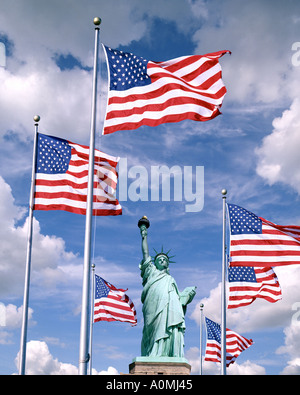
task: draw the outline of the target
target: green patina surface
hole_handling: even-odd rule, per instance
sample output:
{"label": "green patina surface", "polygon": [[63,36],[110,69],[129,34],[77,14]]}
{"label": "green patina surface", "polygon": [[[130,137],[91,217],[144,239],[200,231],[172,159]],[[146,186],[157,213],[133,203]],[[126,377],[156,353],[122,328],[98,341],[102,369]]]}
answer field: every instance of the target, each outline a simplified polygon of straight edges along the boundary
{"label": "green patina surface", "polygon": [[141,346],[141,356],[155,358],[159,357],[159,361],[166,357],[174,357],[180,360],[184,358],[184,347],[185,317],[186,307],[193,299],[196,293],[196,287],[186,287],[183,292],[179,292],[175,279],[169,274],[169,264],[170,260],[168,254],[162,251],[156,255],[153,262],[149,252],[147,237],[150,224],[147,218],[143,217],[138,224],[141,233],[143,258],[139,266],[141,273],[143,288],[141,298],[143,305],[143,313],[144,321],[143,334]]}

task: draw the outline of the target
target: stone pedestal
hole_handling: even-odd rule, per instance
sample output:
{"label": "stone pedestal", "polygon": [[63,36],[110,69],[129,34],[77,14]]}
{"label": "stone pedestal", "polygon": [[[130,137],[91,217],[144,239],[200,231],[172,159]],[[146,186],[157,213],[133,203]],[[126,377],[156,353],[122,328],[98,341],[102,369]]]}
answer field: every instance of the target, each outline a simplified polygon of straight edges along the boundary
{"label": "stone pedestal", "polygon": [[167,357],[136,357],[133,361],[129,366],[129,374],[138,375],[190,375],[191,367],[188,362],[185,358]]}

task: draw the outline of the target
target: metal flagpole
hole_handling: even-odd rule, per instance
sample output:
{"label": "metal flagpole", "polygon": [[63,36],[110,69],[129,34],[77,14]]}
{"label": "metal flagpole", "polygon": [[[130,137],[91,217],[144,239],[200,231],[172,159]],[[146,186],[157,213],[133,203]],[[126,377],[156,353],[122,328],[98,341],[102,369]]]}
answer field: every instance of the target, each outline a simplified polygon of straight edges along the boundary
{"label": "metal flagpole", "polygon": [[223,208],[223,225],[222,248],[222,274],[221,307],[221,374],[226,376],[226,198],[227,190],[223,188],[222,192]]}
{"label": "metal flagpole", "polygon": [[202,365],[202,351],[203,333],[203,312],[204,304],[201,303],[200,306],[200,362],[199,375],[201,375],[203,374]]}
{"label": "metal flagpole", "polygon": [[91,240],[92,226],[93,204],[93,190],[94,168],[95,135],[96,111],[97,85],[98,54],[99,38],[99,26],[101,23],[101,19],[97,17],[98,18],[94,18],[95,30],[94,64],[93,77],[92,108],[90,138],[89,160],[88,181],[87,203],[86,216],[85,236],[84,255],[83,280],[82,295],[81,325],[80,334],[79,366],[79,375],[87,375],[87,369],[89,358],[88,348],[89,346],[89,333],[90,295],[90,274]]}
{"label": "metal flagpole", "polygon": [[33,153],[32,168],[31,185],[29,203],[28,231],[27,242],[26,264],[25,269],[25,278],[24,287],[23,306],[22,323],[20,343],[19,362],[19,375],[25,375],[26,351],[27,333],[28,315],[29,293],[30,282],[31,262],[32,245],[33,225],[33,214],[34,198],[35,182],[36,160],[37,146],[38,124],[40,120],[40,116],[34,116],[35,126]]}
{"label": "metal flagpole", "polygon": [[91,296],[91,303],[90,322],[90,330],[89,349],[89,357],[90,355],[89,364],[89,374],[92,375],[92,349],[93,331],[94,313],[94,309],[95,289],[95,264],[93,263],[91,267],[92,267],[92,277]]}

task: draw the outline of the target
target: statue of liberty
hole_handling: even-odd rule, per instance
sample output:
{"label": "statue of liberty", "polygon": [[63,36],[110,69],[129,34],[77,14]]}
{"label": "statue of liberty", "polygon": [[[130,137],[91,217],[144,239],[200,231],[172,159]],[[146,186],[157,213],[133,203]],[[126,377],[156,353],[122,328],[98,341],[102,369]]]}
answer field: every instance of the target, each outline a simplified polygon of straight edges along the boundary
{"label": "statue of liberty", "polygon": [[156,254],[153,262],[149,252],[147,238],[147,234],[150,223],[146,216],[139,220],[138,224],[142,238],[142,248],[143,258],[139,266],[141,273],[143,288],[141,298],[143,305],[143,313],[144,321],[143,334],[141,346],[141,355],[152,357],[175,357],[184,358],[184,352],[185,314],[187,304],[192,301],[196,293],[196,287],[187,287],[183,292],[179,292],[177,285],[173,277],[169,273],[169,263],[171,262],[167,252],[162,251]]}

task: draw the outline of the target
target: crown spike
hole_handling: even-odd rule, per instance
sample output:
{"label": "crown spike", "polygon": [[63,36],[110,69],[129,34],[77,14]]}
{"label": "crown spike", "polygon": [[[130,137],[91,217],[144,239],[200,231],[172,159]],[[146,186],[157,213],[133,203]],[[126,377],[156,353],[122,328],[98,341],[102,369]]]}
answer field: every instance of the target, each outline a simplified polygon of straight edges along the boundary
{"label": "crown spike", "polygon": [[154,250],[156,254],[155,257],[152,257],[154,261],[155,261],[158,256],[161,255],[165,255],[168,259],[170,263],[175,263],[175,261],[171,261],[170,259],[174,257],[175,257],[175,255],[171,256],[168,255],[171,250],[171,248],[169,251],[165,252],[163,251],[163,247],[162,245],[161,252],[157,252],[156,249],[153,248],[153,250]]}

